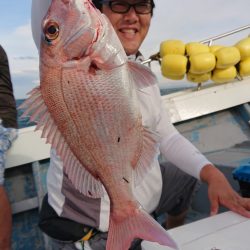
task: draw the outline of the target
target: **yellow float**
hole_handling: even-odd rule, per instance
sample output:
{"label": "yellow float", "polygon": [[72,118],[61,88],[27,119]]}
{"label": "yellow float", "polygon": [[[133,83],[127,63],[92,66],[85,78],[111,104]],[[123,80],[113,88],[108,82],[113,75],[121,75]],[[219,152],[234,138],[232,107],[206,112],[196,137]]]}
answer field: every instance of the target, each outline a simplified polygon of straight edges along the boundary
{"label": "yellow float", "polygon": [[[250,37],[241,40],[233,46],[212,45],[210,46],[204,43],[212,43],[210,39],[205,40],[202,42],[191,42],[186,44],[179,40],[167,40],[162,42],[160,46],[160,52],[150,57],[148,61],[149,63],[153,60],[156,60],[160,62],[162,75],[167,78],[174,80],[181,80],[186,76],[187,80],[196,83],[202,83],[208,81],[210,79],[216,83],[225,83],[234,80],[237,76],[245,77],[250,76]],[[216,39],[218,39],[217,35]]]}
{"label": "yellow float", "polygon": [[241,60],[243,60],[249,57],[250,57],[250,37],[248,37],[247,38],[240,40],[237,44],[236,42],[235,48],[236,46],[239,50],[241,55]]}
{"label": "yellow float", "polygon": [[175,54],[168,54],[170,55],[166,55],[162,58],[161,65],[161,69],[162,75],[168,78],[173,79],[173,78],[180,79],[178,78],[182,79],[186,73],[187,68],[187,64],[188,60],[186,56]]}
{"label": "yellow float", "polygon": [[209,52],[203,52],[205,53],[201,53],[195,54],[190,56],[189,60],[190,64],[190,67],[189,72],[193,74],[202,74],[207,73],[211,71],[215,68],[216,62],[216,60],[215,55]]}
{"label": "yellow float", "polygon": [[210,80],[211,76],[211,72],[206,73],[202,74],[195,74],[188,72],[187,75],[187,80],[192,82],[197,83],[208,82],[206,81]]}
{"label": "yellow float", "polygon": [[182,41],[178,40],[169,40],[162,42],[160,45],[160,57],[162,58],[166,55],[171,54],[175,54],[184,55],[185,53],[185,45]]}
{"label": "yellow float", "polygon": [[201,53],[204,53],[209,52],[209,48],[208,45],[202,44],[198,42],[191,42],[187,44],[186,45],[186,54],[189,56]]}
{"label": "yellow float", "polygon": [[223,69],[216,69],[213,71],[211,79],[216,83],[223,83],[231,81],[235,79],[237,75],[237,72],[235,66],[233,66]]}
{"label": "yellow float", "polygon": [[243,77],[250,76],[250,57],[248,57],[248,58],[244,60],[239,63],[239,73],[241,77]]}
{"label": "yellow float", "polygon": [[241,57],[238,48],[231,46],[233,47],[224,47],[215,51],[214,55],[215,55],[217,60],[216,64],[216,68],[219,69],[224,69],[235,65],[240,61]]}

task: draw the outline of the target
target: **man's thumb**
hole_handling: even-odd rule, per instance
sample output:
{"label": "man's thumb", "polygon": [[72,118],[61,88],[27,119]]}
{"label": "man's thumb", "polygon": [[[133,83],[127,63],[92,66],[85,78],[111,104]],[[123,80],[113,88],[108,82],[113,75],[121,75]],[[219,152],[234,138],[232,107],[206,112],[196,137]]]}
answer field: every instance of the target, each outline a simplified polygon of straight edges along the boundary
{"label": "man's thumb", "polygon": [[218,213],[219,205],[217,201],[215,200],[214,199],[211,203],[210,210],[210,216],[216,215]]}

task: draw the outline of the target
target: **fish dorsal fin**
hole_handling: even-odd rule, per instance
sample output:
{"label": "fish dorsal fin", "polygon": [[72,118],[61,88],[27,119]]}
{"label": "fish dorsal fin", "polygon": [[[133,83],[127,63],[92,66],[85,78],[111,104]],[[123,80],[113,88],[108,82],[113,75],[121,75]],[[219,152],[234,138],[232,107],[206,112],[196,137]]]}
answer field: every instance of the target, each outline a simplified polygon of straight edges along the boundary
{"label": "fish dorsal fin", "polygon": [[41,138],[46,138],[46,143],[50,143],[51,147],[55,149],[57,154],[63,162],[63,167],[65,172],[73,184],[75,188],[85,195],[92,198],[98,198],[102,197],[104,193],[103,188],[101,182],[92,176],[87,170],[78,160],[72,152],[69,147],[63,136],[57,127],[53,119],[50,114],[44,101],[39,86],[30,92],[30,96],[23,104],[19,106],[19,109],[25,109],[24,114],[23,112],[22,117],[29,116],[29,120],[37,123],[36,130],[42,130]]}
{"label": "fish dorsal fin", "polygon": [[153,166],[153,162],[157,156],[158,146],[159,140],[160,142],[160,137],[157,133],[153,132],[147,128],[143,127],[143,143],[139,160],[135,168],[135,186],[137,186],[140,184],[144,177],[152,167]]}
{"label": "fish dorsal fin", "polygon": [[141,89],[146,87],[151,86],[157,83],[157,81],[156,76],[152,73],[151,69],[137,62],[129,61],[128,62],[128,66],[130,74],[131,79],[132,78],[136,88]]}

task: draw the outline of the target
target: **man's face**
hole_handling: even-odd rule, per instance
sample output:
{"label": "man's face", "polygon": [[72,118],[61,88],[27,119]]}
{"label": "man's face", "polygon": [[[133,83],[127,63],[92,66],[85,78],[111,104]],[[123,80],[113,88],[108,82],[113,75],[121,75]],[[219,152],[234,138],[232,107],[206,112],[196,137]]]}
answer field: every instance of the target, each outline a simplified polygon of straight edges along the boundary
{"label": "man's face", "polygon": [[[127,55],[129,55],[137,53],[144,39],[147,34],[150,24],[151,20],[151,13],[145,14],[137,14],[132,6],[127,13],[119,14],[121,13],[116,13],[112,11],[108,4],[103,4],[102,11],[109,19],[113,26],[124,48]],[[138,3],[150,2],[146,0],[123,0],[122,2],[126,2],[131,4]],[[120,1],[115,1],[118,2]]]}

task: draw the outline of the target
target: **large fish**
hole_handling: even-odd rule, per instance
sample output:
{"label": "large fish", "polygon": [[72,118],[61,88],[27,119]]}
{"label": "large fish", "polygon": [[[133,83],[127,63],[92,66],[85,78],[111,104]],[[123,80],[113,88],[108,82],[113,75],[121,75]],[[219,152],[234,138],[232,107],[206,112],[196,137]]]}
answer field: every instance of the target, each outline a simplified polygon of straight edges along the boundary
{"label": "large fish", "polygon": [[78,190],[89,197],[97,198],[103,195],[103,185],[109,196],[110,200],[110,215],[108,239],[106,249],[113,250],[124,250],[129,248],[134,238],[140,238],[177,248],[176,244],[167,233],[150,215],[145,212],[133,195],[132,191],[135,185],[142,180],[156,155],[158,136],[143,126],[137,98],[136,91],[143,91],[143,88],[155,83],[155,78],[149,69],[136,63],[127,61],[127,57],[117,36],[107,18],[97,10],[89,0],[53,0],[42,23],[43,32],[40,47],[40,86],[34,89],[23,106],[26,110],[24,115],[29,115],[31,120],[37,122],[37,129],[43,130],[42,134],[57,152],[63,162],[65,172]]}

